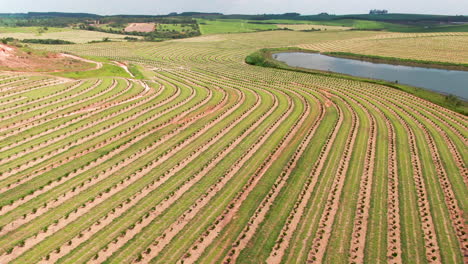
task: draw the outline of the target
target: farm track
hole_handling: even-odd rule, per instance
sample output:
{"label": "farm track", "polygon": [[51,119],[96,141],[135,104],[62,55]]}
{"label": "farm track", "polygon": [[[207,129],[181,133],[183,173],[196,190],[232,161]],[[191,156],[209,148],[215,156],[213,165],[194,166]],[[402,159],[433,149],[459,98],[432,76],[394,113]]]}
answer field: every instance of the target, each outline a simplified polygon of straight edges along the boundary
{"label": "farm track", "polygon": [[[325,50],[356,49],[389,54],[390,48],[375,48],[374,43],[397,43],[408,45],[402,56],[430,58],[432,48],[452,47],[455,51],[468,35],[461,33],[423,33],[399,34],[379,32],[300,33],[283,31],[220,35],[213,39],[195,38],[191,41],[116,43],[101,43],[91,50],[89,45],[40,45],[45,49],[85,56],[103,56],[114,62],[131,63],[144,69],[145,79],[102,77],[78,81],[35,73],[0,73],[0,263],[265,263],[325,262],[352,263],[467,263],[468,249],[466,223],[468,172],[467,165],[468,117],[398,90],[374,84],[247,65],[243,61],[248,54],[267,46],[301,45]],[[433,54],[435,60],[460,60],[462,56],[444,56],[453,50]],[[283,34],[284,39],[271,38]]]}

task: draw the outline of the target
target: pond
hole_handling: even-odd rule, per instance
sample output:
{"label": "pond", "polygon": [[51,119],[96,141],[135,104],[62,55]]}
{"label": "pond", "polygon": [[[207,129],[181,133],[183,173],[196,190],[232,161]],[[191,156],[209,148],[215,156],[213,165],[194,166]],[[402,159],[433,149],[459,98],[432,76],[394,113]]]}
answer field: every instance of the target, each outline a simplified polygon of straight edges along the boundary
{"label": "pond", "polygon": [[291,66],[317,70],[328,71],[366,78],[376,79],[399,83],[422,88],[438,92],[444,94],[452,94],[468,101],[468,71],[461,71],[438,69],[375,63],[357,60],[332,57],[316,53],[290,52],[288,53],[277,53],[273,55],[274,59],[281,61]]}

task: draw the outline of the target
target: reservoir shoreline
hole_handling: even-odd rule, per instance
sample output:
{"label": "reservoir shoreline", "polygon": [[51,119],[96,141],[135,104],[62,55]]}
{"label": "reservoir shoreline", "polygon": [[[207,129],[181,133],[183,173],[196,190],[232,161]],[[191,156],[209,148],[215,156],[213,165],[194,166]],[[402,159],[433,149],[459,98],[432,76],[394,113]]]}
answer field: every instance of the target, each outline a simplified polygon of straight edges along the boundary
{"label": "reservoir shoreline", "polygon": [[420,67],[371,62],[357,59],[336,57],[324,54],[296,51],[281,51],[272,54],[272,58],[291,67],[297,67],[312,70],[337,73],[356,77],[367,78],[375,80],[381,80],[397,84],[404,84],[447,95],[454,95],[465,101],[468,101],[468,72],[455,70],[428,68],[430,67]]}

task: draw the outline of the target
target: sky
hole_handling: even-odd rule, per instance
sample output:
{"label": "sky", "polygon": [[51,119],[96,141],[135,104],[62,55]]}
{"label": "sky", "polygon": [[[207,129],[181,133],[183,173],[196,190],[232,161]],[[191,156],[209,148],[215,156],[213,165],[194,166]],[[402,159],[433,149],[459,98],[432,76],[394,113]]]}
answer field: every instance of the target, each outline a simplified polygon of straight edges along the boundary
{"label": "sky", "polygon": [[185,12],[189,11],[208,12],[219,12],[227,14],[253,14],[297,12],[303,14],[314,14],[325,12],[332,14],[358,14],[367,13],[371,9],[387,9],[391,13],[409,13],[455,15],[468,15],[468,0],[351,0],[198,0],[194,1],[182,0],[0,0],[0,13],[20,13],[32,11],[41,12],[78,12],[93,13],[102,15],[125,14],[134,14],[157,15],[173,12]]}

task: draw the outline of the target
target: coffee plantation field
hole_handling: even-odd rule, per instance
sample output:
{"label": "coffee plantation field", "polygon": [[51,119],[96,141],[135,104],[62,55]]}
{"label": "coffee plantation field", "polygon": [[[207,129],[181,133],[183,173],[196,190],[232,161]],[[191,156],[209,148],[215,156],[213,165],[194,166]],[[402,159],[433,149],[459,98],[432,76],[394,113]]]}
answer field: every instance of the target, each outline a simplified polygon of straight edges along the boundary
{"label": "coffee plantation field", "polygon": [[0,263],[346,263],[466,263],[468,259],[467,222],[468,198],[468,128],[468,117],[389,86],[321,74],[313,74],[247,65],[244,61],[246,56],[262,48],[297,46],[314,50],[341,51],[436,61],[468,63],[465,33],[425,33],[411,34],[364,31],[306,32],[268,31],[242,34],[219,34],[188,39],[160,42],[114,42],[68,45],[30,45],[37,49],[69,53],[92,59],[107,58],[105,63],[120,62],[121,72],[117,77],[97,70],[91,74],[70,75],[0,72]]}

